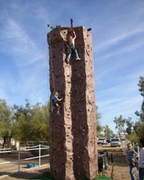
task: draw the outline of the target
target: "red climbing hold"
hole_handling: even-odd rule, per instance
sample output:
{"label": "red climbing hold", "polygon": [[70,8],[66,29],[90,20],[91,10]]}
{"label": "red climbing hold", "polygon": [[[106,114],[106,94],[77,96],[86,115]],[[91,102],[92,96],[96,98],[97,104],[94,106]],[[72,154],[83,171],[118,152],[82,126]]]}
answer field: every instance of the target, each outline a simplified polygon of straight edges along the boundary
{"label": "red climbing hold", "polygon": [[80,156],[77,156],[78,159],[81,159]]}

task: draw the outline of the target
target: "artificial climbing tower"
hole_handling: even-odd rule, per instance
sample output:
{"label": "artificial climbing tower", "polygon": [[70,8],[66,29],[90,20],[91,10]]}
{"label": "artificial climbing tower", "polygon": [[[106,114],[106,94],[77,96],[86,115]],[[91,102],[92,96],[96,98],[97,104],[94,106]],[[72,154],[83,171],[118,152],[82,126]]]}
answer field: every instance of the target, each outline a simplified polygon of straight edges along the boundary
{"label": "artificial climbing tower", "polygon": [[77,37],[76,36],[75,45],[81,59],[80,61],[76,61],[75,54],[72,54],[71,59],[69,65],[65,61],[67,52],[67,48],[66,41],[69,28],[62,26],[57,26],[47,34],[47,39],[49,46],[49,54],[50,76],[50,90],[52,95],[55,91],[59,92],[59,97],[64,99],[59,103],[61,108],[60,111],[61,115],[59,116],[54,112],[51,111],[50,116],[50,135],[51,139],[50,154],[50,166],[51,176],[55,179],[67,180],[84,179],[92,179],[98,176],[98,164],[97,160],[98,156],[97,149],[97,141],[96,118],[96,105],[95,101],[94,78],[93,51],[92,53],[92,36],[87,29],[82,26],[78,27],[73,27]]}

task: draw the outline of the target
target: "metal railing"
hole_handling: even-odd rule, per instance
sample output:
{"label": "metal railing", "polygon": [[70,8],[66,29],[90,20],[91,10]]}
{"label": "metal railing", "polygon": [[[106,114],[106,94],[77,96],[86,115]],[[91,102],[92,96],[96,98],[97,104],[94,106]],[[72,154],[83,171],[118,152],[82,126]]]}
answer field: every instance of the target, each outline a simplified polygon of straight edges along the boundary
{"label": "metal railing", "polygon": [[[21,148],[19,144],[18,150],[14,150],[11,148],[1,148],[0,150],[0,154],[9,153],[15,152],[18,153],[18,159],[16,160],[10,161],[0,162],[0,166],[1,165],[12,163],[17,162],[18,170],[17,172],[20,172],[20,169],[21,161],[26,161],[34,159],[38,159],[39,161],[38,165],[39,165],[40,168],[41,164],[41,158],[45,157],[49,157],[49,154],[43,155],[41,155],[41,151],[45,149],[48,150],[49,150],[49,146],[38,144],[40,145],[35,146],[25,147],[25,150],[21,150]],[[21,159],[21,152],[25,152],[27,151],[36,151],[40,152],[38,154],[40,155],[33,157],[32,157]]]}
{"label": "metal railing", "polygon": [[140,149],[138,145],[138,143],[136,143],[132,142],[133,149],[139,154],[139,149]]}

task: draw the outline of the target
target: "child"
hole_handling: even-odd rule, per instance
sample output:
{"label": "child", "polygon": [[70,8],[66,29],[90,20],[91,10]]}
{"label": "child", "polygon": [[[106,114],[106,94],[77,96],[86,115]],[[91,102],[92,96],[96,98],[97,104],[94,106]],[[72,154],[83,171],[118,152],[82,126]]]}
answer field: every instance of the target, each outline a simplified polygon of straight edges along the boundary
{"label": "child", "polygon": [[79,58],[78,52],[75,46],[76,33],[75,32],[73,29],[69,29],[68,32],[66,40],[61,32],[61,35],[62,37],[65,42],[67,42],[67,50],[66,63],[69,64],[72,53],[74,52],[76,57],[76,61],[77,59],[78,61],[82,59]]}
{"label": "child", "polygon": [[134,151],[131,143],[128,143],[127,145],[127,149],[128,149],[126,153],[128,153],[126,155],[126,159],[129,164],[130,170],[131,180],[136,180],[136,178],[134,172],[135,161],[135,157],[138,155],[137,152]]}
{"label": "child", "polygon": [[72,29],[69,30],[68,42],[69,48],[67,56],[67,58],[66,58],[69,63],[72,52],[75,52],[76,58],[76,60],[80,60],[78,53],[75,47],[75,43],[76,35],[75,31]]}
{"label": "child", "polygon": [[60,111],[60,107],[58,103],[58,101],[60,101],[64,98],[59,99],[58,96],[59,95],[58,92],[55,92],[55,93],[51,98],[53,109],[55,109],[56,107],[57,111],[57,115],[61,115],[59,111]]}

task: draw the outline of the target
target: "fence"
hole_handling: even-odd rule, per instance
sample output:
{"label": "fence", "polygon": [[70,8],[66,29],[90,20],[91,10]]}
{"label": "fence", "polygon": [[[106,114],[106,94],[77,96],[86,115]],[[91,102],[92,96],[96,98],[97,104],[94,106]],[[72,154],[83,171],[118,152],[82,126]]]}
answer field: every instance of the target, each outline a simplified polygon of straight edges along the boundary
{"label": "fence", "polygon": [[[19,144],[18,150],[15,150],[11,148],[1,148],[0,150],[0,154],[11,153],[15,152],[16,154],[17,152],[17,158],[18,156],[17,160],[10,161],[0,162],[0,166],[6,164],[17,162],[17,166],[18,168],[17,172],[20,172],[20,169],[21,161],[26,161],[34,159],[38,159],[38,164],[40,168],[41,164],[41,158],[45,157],[49,157],[49,154],[43,155],[41,155],[41,151],[45,149],[48,150],[49,150],[49,146],[47,146],[39,144],[40,145],[28,147],[25,147],[25,150],[21,150],[21,148]],[[38,151],[38,154],[40,155],[33,157],[32,157],[21,159],[21,152],[26,152],[29,151]]]}
{"label": "fence", "polygon": [[128,141],[126,139],[125,141],[121,141],[121,147],[124,153],[126,151],[127,147],[127,145]]}
{"label": "fence", "polygon": [[139,148],[138,143],[134,143],[133,141],[132,146],[133,144],[133,148],[139,155]]}

